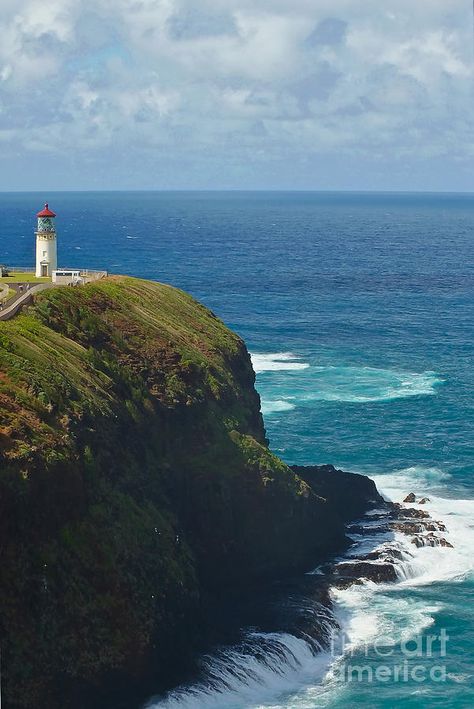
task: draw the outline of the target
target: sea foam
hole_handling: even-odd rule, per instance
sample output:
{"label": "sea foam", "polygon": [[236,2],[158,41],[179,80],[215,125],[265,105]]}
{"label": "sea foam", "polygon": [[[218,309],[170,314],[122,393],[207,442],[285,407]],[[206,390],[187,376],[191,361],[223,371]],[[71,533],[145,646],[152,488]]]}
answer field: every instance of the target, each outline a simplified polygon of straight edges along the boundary
{"label": "sea foam", "polygon": [[261,410],[263,415],[271,414],[281,412],[289,411],[295,409],[296,405],[290,401],[286,400],[262,400]]}
{"label": "sea foam", "polygon": [[292,371],[303,370],[309,368],[309,363],[299,361],[301,358],[289,352],[281,352],[279,353],[269,353],[265,354],[257,353],[251,353],[252,364],[255,372],[258,373],[274,371]]}
{"label": "sea foam", "polygon": [[294,692],[303,685],[322,679],[330,663],[329,653],[316,653],[309,642],[288,633],[249,633],[242,646],[224,649],[214,655],[205,657],[203,661],[203,668],[206,679],[202,682],[170,692],[165,698],[151,700],[144,709],[228,709],[241,709],[245,707],[268,706],[277,709],[280,705],[274,703],[274,699],[280,695]]}
{"label": "sea foam", "polygon": [[423,395],[432,395],[436,393],[436,386],[443,382],[436,373],[429,371],[418,373],[368,367],[338,366],[317,366],[311,369],[313,375],[308,383],[308,391],[301,399],[308,401],[329,401],[353,403],[363,403],[385,401]]}
{"label": "sea foam", "polygon": [[[395,584],[374,584],[369,582],[342,590],[333,589],[333,597],[336,603],[336,614],[344,627],[353,647],[362,646],[378,637],[390,638],[393,644],[412,638],[423,632],[434,623],[436,614],[442,610],[441,605],[427,602],[417,595],[408,598],[400,596],[399,591],[442,582],[459,582],[474,573],[474,560],[472,553],[474,542],[474,530],[472,526],[474,515],[474,499],[448,498],[440,496],[440,485],[451,478],[450,474],[436,467],[413,466],[390,473],[372,476],[379,490],[386,499],[403,504],[403,500],[409,492],[414,492],[417,497],[429,496],[429,501],[423,507],[433,520],[443,522],[448,530],[437,534],[452,543],[453,548],[433,547],[414,547],[408,535],[396,532],[389,542],[380,535],[379,548],[387,543],[391,547],[396,546],[403,556],[395,565],[398,573],[399,582]],[[365,551],[366,540],[362,538],[353,553]],[[409,508],[414,504],[404,504]]]}
{"label": "sea foam", "polygon": [[457,581],[462,580],[474,572],[474,558],[472,554],[474,543],[474,530],[472,523],[474,516],[474,499],[465,499],[458,497],[443,497],[441,485],[451,478],[450,474],[435,467],[415,466],[388,474],[374,477],[377,487],[385,497],[396,502],[402,502],[407,493],[413,492],[420,497],[428,496],[429,500],[423,507],[430,515],[432,519],[441,521],[447,526],[447,532],[439,533],[452,544],[453,548],[428,547],[410,548],[414,558],[404,564],[402,571],[402,583],[405,587],[425,585],[441,581]]}
{"label": "sea foam", "polygon": [[[445,381],[434,371],[414,372],[365,366],[319,365],[301,361],[301,357],[289,352],[252,354],[252,361],[257,377],[257,387],[260,392],[264,406],[264,413],[272,413],[276,411],[291,410],[297,406],[310,406],[314,402],[327,402],[361,404],[375,402],[384,402],[411,397],[435,395],[439,386]],[[294,405],[281,407],[275,406],[272,402],[290,401]]]}

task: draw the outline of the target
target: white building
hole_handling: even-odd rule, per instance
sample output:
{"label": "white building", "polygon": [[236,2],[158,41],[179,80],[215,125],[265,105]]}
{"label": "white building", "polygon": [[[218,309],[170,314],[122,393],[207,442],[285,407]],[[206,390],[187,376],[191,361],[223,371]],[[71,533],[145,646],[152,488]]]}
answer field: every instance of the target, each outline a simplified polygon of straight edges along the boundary
{"label": "white building", "polygon": [[44,209],[37,214],[36,249],[36,277],[43,277],[52,276],[53,271],[57,269],[57,246],[56,231],[54,221],[56,214],[50,210],[46,203]]}
{"label": "white building", "polygon": [[52,282],[56,284],[71,285],[78,285],[84,283],[84,280],[81,275],[81,271],[77,269],[60,269],[52,271]]}

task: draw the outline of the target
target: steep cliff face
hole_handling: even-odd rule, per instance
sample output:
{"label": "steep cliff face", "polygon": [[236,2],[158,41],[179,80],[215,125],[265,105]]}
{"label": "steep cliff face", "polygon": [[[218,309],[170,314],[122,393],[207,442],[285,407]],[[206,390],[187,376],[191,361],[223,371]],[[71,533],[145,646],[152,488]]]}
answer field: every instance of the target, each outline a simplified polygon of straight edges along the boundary
{"label": "steep cliff face", "polygon": [[0,621],[4,702],[7,708],[39,709],[120,706],[112,688],[119,693],[152,675],[155,686],[173,680],[175,668],[184,662],[200,630],[201,609],[213,592],[228,585],[247,584],[306,567],[345,544],[343,519],[319,491],[275,457],[267,447],[251,363],[244,343],[212,314],[186,294],[166,286],[128,278],[115,278],[84,287],[52,289],[38,297],[33,308],[0,326]]}

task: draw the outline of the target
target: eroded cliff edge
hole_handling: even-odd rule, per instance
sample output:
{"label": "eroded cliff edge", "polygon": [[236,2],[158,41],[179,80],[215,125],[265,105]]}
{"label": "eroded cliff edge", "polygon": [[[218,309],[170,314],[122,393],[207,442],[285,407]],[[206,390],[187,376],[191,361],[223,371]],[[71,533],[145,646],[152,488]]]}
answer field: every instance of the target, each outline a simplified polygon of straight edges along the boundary
{"label": "eroded cliff edge", "polygon": [[250,359],[243,342],[193,298],[171,287],[119,276],[80,288],[56,288],[38,296],[33,308],[0,327],[0,616],[4,703],[7,708],[56,709],[116,705],[117,695],[129,687],[168,684],[202,632],[202,610],[215,593],[227,587],[244,586],[308,568],[346,545],[344,523],[378,500],[376,489],[367,478],[327,483],[318,474],[290,469],[268,450]]}

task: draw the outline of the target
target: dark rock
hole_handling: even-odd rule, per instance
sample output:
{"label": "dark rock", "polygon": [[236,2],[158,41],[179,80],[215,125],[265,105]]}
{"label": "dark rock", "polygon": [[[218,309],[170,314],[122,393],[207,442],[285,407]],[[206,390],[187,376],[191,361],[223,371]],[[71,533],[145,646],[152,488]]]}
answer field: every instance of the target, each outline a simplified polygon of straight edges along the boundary
{"label": "dark rock", "polygon": [[420,520],[416,522],[409,520],[399,520],[390,523],[389,527],[394,531],[398,531],[402,533],[412,535],[421,534],[425,532],[447,532],[445,525],[442,522],[429,520],[431,521]]}
{"label": "dark rock", "polygon": [[386,503],[377,490],[374,482],[369,478],[363,475],[341,471],[330,465],[322,465],[318,466],[292,466],[292,471],[307,483],[315,494],[327,500],[330,505],[337,509],[337,514],[346,522],[354,520],[364,514],[367,510],[376,506],[385,507]]}
{"label": "dark rock", "polygon": [[417,523],[398,521],[390,524],[390,528],[394,531],[397,531],[407,535],[418,534],[422,533],[427,530],[423,524]]}
{"label": "dark rock", "polygon": [[363,585],[364,581],[359,578],[349,578],[343,577],[339,578],[335,577],[333,581],[333,586],[339,589],[344,590],[350,587],[355,585],[359,586]]}
{"label": "dark rock", "polygon": [[440,545],[441,547],[454,548],[454,547],[450,542],[443,538],[442,538],[438,541],[440,541]]}
{"label": "dark rock", "polygon": [[444,547],[453,548],[453,545],[445,539],[436,537],[433,533],[426,535],[418,535],[412,538],[411,543],[415,545],[417,548],[426,547]]}
{"label": "dark rock", "polygon": [[416,497],[414,493],[410,493],[403,501],[405,503],[412,503],[416,502]]}
{"label": "dark rock", "polygon": [[340,562],[335,568],[335,573],[339,576],[351,578],[364,579],[378,583],[395,582],[398,578],[393,564],[387,563],[373,563],[361,561],[359,562]]}
{"label": "dark rock", "polygon": [[417,548],[421,548],[427,546],[434,546],[427,543],[427,538],[420,535],[418,536],[419,535],[415,536],[411,539],[411,543],[417,547]]}
{"label": "dark rock", "polygon": [[391,531],[388,524],[384,526],[374,526],[354,525],[350,525],[347,529],[348,534],[354,534],[366,536],[374,534],[381,534]]}
{"label": "dark rock", "polygon": [[400,507],[396,513],[397,519],[405,518],[429,519],[430,515],[427,511],[414,508],[404,508]]}
{"label": "dark rock", "polygon": [[435,531],[446,532],[447,530],[445,524],[439,521],[431,521],[433,522],[425,523],[425,527],[427,531]]}
{"label": "dark rock", "polygon": [[430,502],[430,498],[426,497],[425,497],[420,500],[419,500],[418,504],[422,505],[427,503]]}
{"label": "dark rock", "polygon": [[374,551],[364,555],[360,557],[359,556],[360,560],[380,560],[382,559],[388,562],[394,563],[394,559],[401,560],[404,558],[402,552],[398,549],[394,547],[390,546],[386,546]]}

